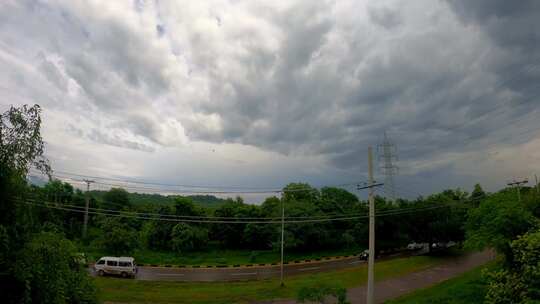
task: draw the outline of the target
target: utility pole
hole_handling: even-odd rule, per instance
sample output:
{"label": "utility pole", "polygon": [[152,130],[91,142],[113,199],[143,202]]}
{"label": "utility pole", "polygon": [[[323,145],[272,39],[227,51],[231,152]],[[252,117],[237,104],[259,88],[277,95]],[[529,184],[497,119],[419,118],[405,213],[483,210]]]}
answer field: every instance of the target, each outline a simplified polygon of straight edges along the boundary
{"label": "utility pole", "polygon": [[280,274],[280,284],[283,288],[284,284],[284,235],[284,199],[282,196],[281,203],[281,230],[281,255]]}
{"label": "utility pole", "polygon": [[535,173],[535,178],[536,192],[538,198],[539,195],[540,190],[539,192],[539,186],[538,179],[537,175]]}
{"label": "utility pole", "polygon": [[528,183],[528,179],[518,180],[516,182],[515,178],[512,182],[507,183],[508,186],[512,186],[510,187],[516,186],[518,199],[519,203],[521,201],[520,190],[520,186]]}
{"label": "utility pole", "polygon": [[374,196],[374,192],[373,165],[372,148],[370,145],[368,148],[368,178],[369,186],[371,186],[369,190],[369,246],[368,269],[368,275],[367,298],[367,304],[374,304],[374,265],[375,243],[375,211]]}
{"label": "utility pole", "polygon": [[89,209],[89,194],[90,184],[95,182],[92,180],[86,179],[82,180],[85,182],[87,186],[85,198],[85,210],[84,217],[83,234],[83,238],[85,238],[87,234],[88,215]]}
{"label": "utility pole", "polygon": [[398,160],[397,151],[396,145],[389,139],[386,132],[384,132],[384,138],[382,144],[377,146],[378,160],[383,162],[380,169],[385,177],[384,184],[386,196],[388,197],[391,202],[395,202],[396,198],[394,179],[394,176],[399,172],[399,168],[393,163]]}

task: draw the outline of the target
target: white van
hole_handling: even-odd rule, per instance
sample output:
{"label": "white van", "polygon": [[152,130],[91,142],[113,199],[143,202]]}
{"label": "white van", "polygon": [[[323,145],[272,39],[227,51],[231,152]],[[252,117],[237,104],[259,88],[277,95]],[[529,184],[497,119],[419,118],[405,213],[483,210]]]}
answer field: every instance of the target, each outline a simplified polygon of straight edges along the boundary
{"label": "white van", "polygon": [[130,257],[102,257],[95,263],[94,267],[94,271],[100,276],[107,274],[120,275],[125,278],[130,277],[135,277],[137,271],[137,267],[135,263],[134,258]]}

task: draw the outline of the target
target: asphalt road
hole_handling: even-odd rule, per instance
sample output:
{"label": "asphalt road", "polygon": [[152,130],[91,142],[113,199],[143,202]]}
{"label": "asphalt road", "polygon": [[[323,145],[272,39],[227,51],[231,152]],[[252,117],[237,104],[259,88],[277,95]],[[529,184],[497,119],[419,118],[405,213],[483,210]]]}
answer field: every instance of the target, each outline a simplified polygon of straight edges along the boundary
{"label": "asphalt road", "polygon": [[[443,263],[427,269],[411,273],[398,277],[376,282],[375,287],[375,303],[383,303],[388,300],[404,295],[421,288],[426,288],[459,275],[467,271],[484,264],[496,258],[495,252],[491,250],[485,250],[481,252],[470,253],[462,256],[450,258]],[[366,285],[348,289],[347,298],[352,304],[366,304]],[[259,304],[296,304],[296,300],[286,299],[275,300],[256,302]]]}
{"label": "asphalt road", "polygon": [[[280,265],[275,266],[230,267],[224,268],[186,268],[164,267],[155,267],[139,266],[135,280],[174,281],[205,282],[227,281],[258,280],[279,277],[280,273]],[[289,264],[284,265],[284,274],[287,275],[324,272],[327,271],[353,267],[365,262],[356,257],[350,257],[346,258]],[[91,267],[90,272],[94,275],[96,275]]]}

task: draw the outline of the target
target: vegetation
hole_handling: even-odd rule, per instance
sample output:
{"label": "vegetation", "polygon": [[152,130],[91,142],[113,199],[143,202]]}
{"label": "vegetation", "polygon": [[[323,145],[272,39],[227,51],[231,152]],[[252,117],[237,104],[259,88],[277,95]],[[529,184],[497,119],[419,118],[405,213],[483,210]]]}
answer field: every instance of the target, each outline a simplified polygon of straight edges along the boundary
{"label": "vegetation", "polygon": [[[364,284],[367,278],[367,269],[365,264],[358,267],[341,270],[315,274],[294,276],[286,278],[285,286],[281,287],[278,279],[256,281],[230,282],[224,283],[193,283],[125,280],[105,277],[96,278],[96,282],[99,292],[100,300],[117,303],[141,303],[145,302],[160,303],[246,303],[258,300],[264,300],[280,298],[295,298],[301,289],[316,286],[339,286],[347,288]],[[375,279],[380,280],[400,276],[408,273],[432,267],[444,261],[442,257],[418,256],[416,257],[395,259],[377,263]]]}
{"label": "vegetation", "polygon": [[482,275],[484,270],[493,267],[493,263],[485,266],[481,266],[467,272],[457,277],[428,288],[415,291],[405,296],[386,302],[388,304],[424,304],[438,303],[459,304],[482,303],[486,293],[486,283]]}
{"label": "vegetation", "polygon": [[332,286],[320,284],[312,287],[303,287],[298,291],[297,300],[299,303],[303,303],[308,302],[313,303],[315,302],[324,304],[330,301],[335,302],[338,304],[347,304],[351,303],[347,301],[347,291],[345,288],[341,287]]}
{"label": "vegetation", "polygon": [[[90,193],[91,210],[87,237],[81,238],[85,193],[53,178],[41,186],[29,184],[26,179],[31,167],[51,177],[50,163],[44,158],[44,144],[40,134],[40,108],[36,105],[11,109],[0,115],[0,287],[7,303],[51,302],[58,303],[93,303],[97,299],[93,282],[80,264],[79,253],[83,247],[93,258],[102,255],[134,255],[139,261],[154,264],[192,264],[198,262],[209,265],[235,264],[276,261],[280,242],[279,220],[283,206],[288,222],[285,226],[286,257],[290,260],[306,256],[318,257],[330,252],[357,252],[367,244],[367,204],[346,190],[332,187],[316,189],[307,184],[293,183],[284,187],[282,197],[269,197],[259,205],[245,204],[241,198],[216,199],[208,196],[191,197],[132,194],[120,188]],[[403,246],[411,241],[431,244],[448,241],[465,242],[466,247],[475,249],[492,247],[504,258],[500,268],[486,271],[486,302],[491,303],[527,303],[540,299],[540,234],[539,230],[540,201],[537,193],[526,187],[522,187],[520,200],[513,189],[505,189],[493,194],[486,193],[477,184],[471,194],[455,189],[412,200],[399,200],[393,204],[381,197],[376,197],[377,219],[377,251]],[[274,280],[260,282],[225,284],[177,284],[124,281],[114,291],[104,285],[103,278],[96,281],[108,300],[143,299],[150,294],[154,302],[172,302],[171,296],[185,291],[184,299],[214,302],[220,292],[224,299],[240,300],[296,296],[300,289],[330,282],[346,288],[362,283],[364,268],[292,278],[285,289],[276,289]],[[409,258],[410,265],[394,264],[394,269],[378,266],[380,280],[389,274],[398,275],[433,262],[435,258]],[[320,219],[347,218],[352,215],[359,216],[353,220],[338,220],[314,222],[301,221],[307,217]],[[209,222],[207,217],[234,219],[236,223]],[[176,289],[162,295],[153,294],[156,286]],[[209,288],[216,289],[209,295],[202,295]],[[196,200],[212,204],[210,208]],[[310,289],[304,289],[307,300]],[[110,279],[111,287],[118,282]],[[379,265],[393,265],[390,261]],[[141,286],[150,288],[140,291]],[[264,222],[273,219],[273,223]]]}
{"label": "vegetation", "polygon": [[[40,107],[36,105],[31,107],[25,106],[18,108],[11,107],[8,111],[0,115],[0,289],[4,302],[11,303],[92,303],[96,302],[95,288],[86,271],[77,259],[76,250],[72,243],[65,238],[56,224],[47,220],[49,216],[21,204],[19,199],[23,199],[30,192],[25,179],[31,165],[46,174],[50,173],[49,162],[43,157],[44,144],[40,134]],[[57,186],[60,193],[73,192],[73,187],[58,184],[58,182],[43,188],[44,195],[52,195],[48,191]],[[66,225],[70,225],[70,215],[66,219]],[[57,201],[62,201],[64,197],[55,196]]]}

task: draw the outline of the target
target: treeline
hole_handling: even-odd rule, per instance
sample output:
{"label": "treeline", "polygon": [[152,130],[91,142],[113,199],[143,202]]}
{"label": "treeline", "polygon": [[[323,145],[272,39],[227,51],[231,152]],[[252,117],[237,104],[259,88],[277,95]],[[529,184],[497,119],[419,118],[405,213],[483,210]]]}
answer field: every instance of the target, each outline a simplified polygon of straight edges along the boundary
{"label": "treeline", "polygon": [[[267,198],[260,206],[244,204],[241,199],[227,199],[219,208],[206,208],[196,205],[190,198],[176,197],[173,204],[133,204],[124,189],[110,189],[100,199],[92,198],[92,213],[87,238],[81,239],[83,218],[84,194],[67,184],[54,180],[41,187],[28,185],[26,177],[31,167],[50,175],[51,171],[47,160],[43,157],[44,144],[40,134],[40,108],[36,105],[11,108],[0,116],[0,293],[5,303],[97,303],[96,290],[81,260],[79,243],[91,243],[112,254],[126,254],[139,247],[180,252],[205,250],[211,246],[226,248],[256,248],[277,249],[279,240],[279,224],[174,222],[166,219],[174,217],[204,217],[269,219],[279,218],[282,205],[287,219],[314,218],[323,219],[345,217],[353,214],[361,217],[349,220],[287,223],[285,237],[286,250],[312,250],[350,246],[365,247],[367,240],[367,204],[345,190],[336,188],[315,189],[306,184],[290,184],[284,190],[283,196]],[[377,197],[377,249],[400,246],[410,241],[433,243],[465,240],[465,246],[473,249],[494,248],[504,261],[498,269],[486,273],[487,290],[486,303],[537,303],[540,297],[540,195],[537,188],[521,187],[521,198],[514,189],[505,189],[493,194],[485,194],[478,184],[470,195],[460,190],[449,190],[426,197],[389,203],[383,198]],[[134,217],[122,217],[100,214],[99,209],[105,209]],[[143,220],[134,215],[144,213],[157,214],[157,219]]]}
{"label": "treeline", "polygon": [[[133,204],[130,199],[130,194],[123,189],[115,188],[103,193],[99,198],[92,197],[91,206],[102,210],[117,210],[122,217],[100,214],[91,214],[88,238],[81,241],[92,244],[108,254],[128,255],[138,248],[174,252],[203,251],[212,248],[258,250],[262,249],[277,250],[280,245],[280,227],[281,207],[283,203],[286,221],[284,241],[286,250],[301,251],[312,251],[345,248],[367,248],[368,235],[367,202],[359,200],[355,195],[343,189],[328,187],[319,190],[303,183],[293,183],[283,188],[283,197],[268,197],[261,205],[246,204],[239,198],[225,200],[216,208],[206,208],[196,204],[191,197],[175,197],[172,204],[153,203]],[[458,242],[464,240],[466,213],[486,195],[478,185],[471,195],[459,190],[449,190],[424,198],[391,202],[382,197],[375,199],[378,216],[376,221],[377,241],[377,250],[401,247],[412,241],[430,243],[453,241]],[[65,206],[84,207],[84,194],[67,183],[54,180],[41,187],[33,186],[30,194],[36,202],[55,202]],[[79,239],[82,228],[83,214],[62,210],[49,209],[35,206],[38,221],[45,222],[74,239]],[[213,219],[239,220],[243,223],[204,223]],[[154,219],[144,220],[129,217],[130,213],[134,215],[152,215]],[[278,222],[270,223],[260,223],[272,219]],[[318,220],[314,222],[301,222],[314,219]],[[199,220],[203,223],[193,222]]]}

